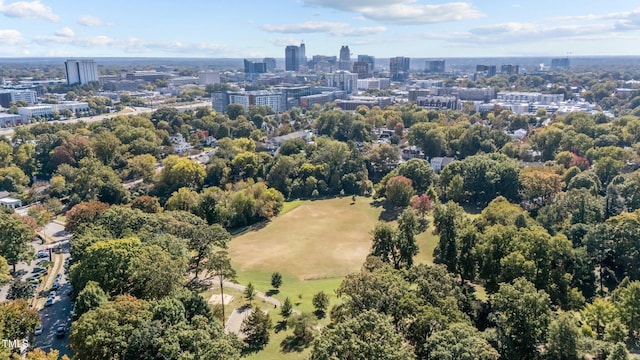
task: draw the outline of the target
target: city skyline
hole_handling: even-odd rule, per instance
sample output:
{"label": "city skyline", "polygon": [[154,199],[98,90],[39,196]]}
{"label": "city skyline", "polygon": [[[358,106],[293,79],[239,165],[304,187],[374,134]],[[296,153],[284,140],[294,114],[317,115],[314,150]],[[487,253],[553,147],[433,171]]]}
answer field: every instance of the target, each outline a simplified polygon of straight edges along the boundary
{"label": "city skyline", "polygon": [[306,43],[306,57],[317,54],[333,56],[338,54],[342,45],[349,46],[353,59],[359,54],[387,57],[543,56],[640,55],[634,46],[640,35],[640,9],[635,1],[625,0],[608,3],[592,1],[582,2],[578,8],[566,3],[543,0],[534,3],[513,1],[482,1],[454,2],[411,0],[290,0],[267,3],[255,1],[215,2],[198,1],[179,7],[167,0],[146,3],[115,1],[94,3],[71,0],[44,0],[22,1],[0,0],[0,57],[139,57],[284,58],[285,46]]}

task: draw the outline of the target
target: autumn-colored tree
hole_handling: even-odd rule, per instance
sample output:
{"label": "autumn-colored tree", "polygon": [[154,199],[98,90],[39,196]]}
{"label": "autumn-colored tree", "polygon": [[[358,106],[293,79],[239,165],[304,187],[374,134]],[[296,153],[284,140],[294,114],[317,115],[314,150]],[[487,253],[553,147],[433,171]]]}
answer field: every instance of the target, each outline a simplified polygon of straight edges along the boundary
{"label": "autumn-colored tree", "polygon": [[395,176],[388,180],[385,188],[386,200],[389,204],[397,206],[407,206],[409,203],[415,191],[412,186],[412,181],[404,176]]}
{"label": "autumn-colored tree", "polygon": [[429,196],[425,193],[414,198],[412,201],[411,205],[420,217],[423,221],[427,213],[433,209],[433,205],[431,200]]}
{"label": "autumn-colored tree", "polygon": [[564,185],[561,175],[547,171],[535,170],[525,170],[520,173],[519,179],[522,185],[523,195],[526,200],[533,202],[541,206],[548,205],[552,202],[556,194],[563,190]]}
{"label": "autumn-colored tree", "polygon": [[146,195],[138,197],[132,201],[131,206],[134,209],[138,209],[146,213],[158,213],[162,211],[162,207],[159,203],[158,198]]}
{"label": "autumn-colored tree", "polygon": [[65,230],[72,232],[77,231],[80,226],[84,224],[89,224],[96,220],[103,212],[109,208],[109,205],[96,200],[92,200],[87,202],[83,202],[76,205],[66,213],[67,220]]}

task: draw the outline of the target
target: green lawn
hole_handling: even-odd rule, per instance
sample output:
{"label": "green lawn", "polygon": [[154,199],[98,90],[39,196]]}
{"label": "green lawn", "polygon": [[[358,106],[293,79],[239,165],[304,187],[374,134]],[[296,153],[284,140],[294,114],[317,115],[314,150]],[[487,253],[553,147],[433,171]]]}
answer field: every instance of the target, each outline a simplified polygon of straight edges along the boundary
{"label": "green lawn", "polygon": [[[269,274],[275,270],[301,281],[336,278],[359,270],[371,247],[370,233],[378,220],[381,210],[371,206],[369,198],[360,198],[352,205],[350,197],[303,202],[293,209],[277,217],[260,229],[245,231],[230,242],[229,251],[234,266],[242,279],[252,281],[256,274]],[[262,291],[270,290],[261,286],[256,287]],[[258,278],[253,282],[257,283],[263,279]]]}
{"label": "green lawn", "polygon": [[[293,331],[291,327],[287,327],[286,329],[277,332],[273,331],[270,336],[270,340],[266,347],[261,351],[257,353],[253,353],[245,358],[249,360],[279,359],[296,360],[308,359],[311,349],[311,345],[301,351],[293,351],[283,352],[281,345],[286,336],[293,335]],[[275,310],[272,308],[266,308],[272,320],[274,327],[278,325],[279,322],[283,320],[279,313],[279,310]]]}
{"label": "green lawn", "polygon": [[[237,281],[246,286],[250,281],[257,290],[266,293],[272,289],[270,282],[272,273],[278,270],[283,276],[283,284],[274,297],[282,302],[288,296],[296,309],[305,312],[313,312],[312,295],[322,290],[330,296],[330,308],[338,302],[335,292],[346,274],[359,271],[371,248],[371,233],[381,214],[383,208],[371,206],[371,198],[358,197],[353,205],[350,197],[323,200],[286,202],[280,215],[264,226],[258,228],[245,230],[230,241],[229,248],[232,263],[238,274]],[[308,357],[309,349],[299,352],[281,353],[280,342],[291,333],[290,329],[285,332],[273,333],[269,345],[262,351],[247,357],[254,360],[282,358],[289,359],[302,359]],[[420,252],[416,257],[416,263],[433,263],[433,251],[437,244],[438,236],[433,234],[433,225],[428,230],[416,236]],[[269,306],[270,313],[275,325],[279,319],[279,311]],[[235,301],[228,307],[227,314],[240,305]],[[328,316],[318,322],[320,326],[327,325]]]}
{"label": "green lawn", "polygon": [[427,230],[421,233],[416,236],[416,242],[418,246],[419,250],[418,254],[414,258],[415,263],[420,264],[433,264],[434,258],[433,254],[436,247],[438,243],[439,239],[438,235],[433,234],[434,230],[434,226],[432,224]]}

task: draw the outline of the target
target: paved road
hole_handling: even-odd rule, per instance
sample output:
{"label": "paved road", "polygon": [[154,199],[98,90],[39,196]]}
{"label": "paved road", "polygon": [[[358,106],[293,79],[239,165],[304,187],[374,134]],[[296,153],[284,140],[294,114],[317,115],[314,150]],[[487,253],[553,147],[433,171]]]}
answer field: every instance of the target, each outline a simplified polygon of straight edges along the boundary
{"label": "paved road", "polygon": [[[67,120],[55,120],[50,122],[61,123],[71,123],[84,122],[88,123],[97,122],[120,115],[136,115],[144,113],[154,112],[158,108],[135,108],[135,110],[128,112],[123,112],[104,114],[93,116],[91,117],[75,118]],[[174,107],[181,112],[187,110],[205,106],[211,106],[211,101],[203,101],[185,105],[172,104],[165,106]],[[4,129],[0,129],[0,135],[11,136],[14,132],[13,128],[8,128]],[[31,126],[29,125],[20,125],[23,126]]]}
{"label": "paved road", "polygon": [[[40,312],[41,322],[43,329],[43,333],[34,338],[34,348],[39,348],[45,351],[52,349],[58,350],[60,357],[64,355],[71,357],[72,354],[69,345],[69,332],[71,324],[71,312],[73,305],[67,293],[71,287],[65,274],[60,279],[60,286],[54,299],[53,305],[43,308]],[[56,338],[56,330],[60,326],[64,326],[66,333],[63,338]],[[63,253],[63,258],[68,257],[68,253]],[[48,292],[46,290],[42,296],[47,296]],[[52,286],[48,285],[47,290]]]}
{"label": "paved road", "polygon": [[[56,263],[52,269],[57,269],[57,272],[52,274],[47,278],[47,282],[41,285],[44,290],[39,293],[45,300],[48,296],[55,277],[56,273],[62,274],[59,283],[60,285],[54,300],[53,306],[45,307],[40,310],[41,323],[43,328],[43,333],[36,337],[33,344],[35,348],[40,348],[46,351],[50,349],[55,349],[59,351],[59,356],[66,355],[71,356],[71,352],[69,346],[68,336],[71,324],[71,311],[73,305],[68,295],[71,287],[68,281],[67,275],[64,272],[64,262],[69,256],[69,240],[72,236],[64,230],[64,226],[50,221],[44,229],[47,237],[51,242],[45,246],[49,248],[54,247],[60,247],[62,251],[59,255],[54,253]],[[58,326],[64,326],[66,331],[65,337],[60,339],[56,337],[55,332]],[[42,304],[43,300],[38,302]]]}

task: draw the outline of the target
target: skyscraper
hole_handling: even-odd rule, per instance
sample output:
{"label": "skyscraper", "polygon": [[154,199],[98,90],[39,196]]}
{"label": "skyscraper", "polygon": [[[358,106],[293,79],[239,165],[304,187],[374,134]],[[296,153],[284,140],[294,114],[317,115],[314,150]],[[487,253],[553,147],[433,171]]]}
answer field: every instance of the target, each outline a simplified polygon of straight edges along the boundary
{"label": "skyscraper", "polygon": [[304,42],[301,42],[300,46],[299,47],[299,61],[298,59],[299,66],[305,66],[307,65],[306,50]]}
{"label": "skyscraper", "polygon": [[353,63],[353,73],[354,73],[358,74],[358,78],[361,79],[368,78],[370,74],[369,68],[369,64],[366,62],[362,62],[358,61],[358,62]]}
{"label": "skyscraper", "polygon": [[433,60],[429,61],[425,61],[425,72],[428,73],[444,73],[445,71],[445,60]]}
{"label": "skyscraper", "polygon": [[375,68],[375,58],[374,56],[366,55],[358,55],[357,60],[359,62],[365,62],[369,64],[369,70],[368,68],[369,73],[370,73],[374,72]]}
{"label": "skyscraper", "polygon": [[97,67],[93,59],[85,59],[79,60],[73,59],[69,59],[65,61],[65,68],[67,76],[67,81],[68,85],[77,84],[86,84],[93,81],[99,81]]}
{"label": "skyscraper", "polygon": [[246,74],[259,73],[266,73],[267,71],[267,64],[264,62],[258,62],[250,61],[246,59],[244,59],[244,71]]}
{"label": "skyscraper", "polygon": [[300,62],[300,48],[295,45],[290,45],[285,48],[285,71],[299,71]]}
{"label": "skyscraper", "polygon": [[510,75],[519,74],[519,65],[502,65],[501,68],[501,73]]}
{"label": "skyscraper", "polygon": [[341,70],[351,71],[351,60],[350,58],[351,54],[348,46],[344,45],[345,46],[342,46],[340,50],[338,68]]}
{"label": "skyscraper", "polygon": [[263,61],[266,65],[266,70],[269,71],[273,71],[276,67],[276,59],[271,57],[267,57],[263,59]]}
{"label": "skyscraper", "polygon": [[496,65],[477,65],[476,68],[476,74],[480,74],[485,76],[487,77],[491,77],[495,76],[497,72],[496,67]]}
{"label": "skyscraper", "polygon": [[340,54],[339,59],[345,61],[350,61],[350,51],[348,46],[344,45],[345,46],[342,46],[340,50]]}
{"label": "skyscraper", "polygon": [[393,81],[402,81],[407,80],[410,67],[410,58],[406,57],[395,57],[390,59],[390,76]]}
{"label": "skyscraper", "polygon": [[552,59],[551,64],[551,69],[564,69],[566,70],[570,68],[570,62],[569,58],[555,58],[557,59]]}

